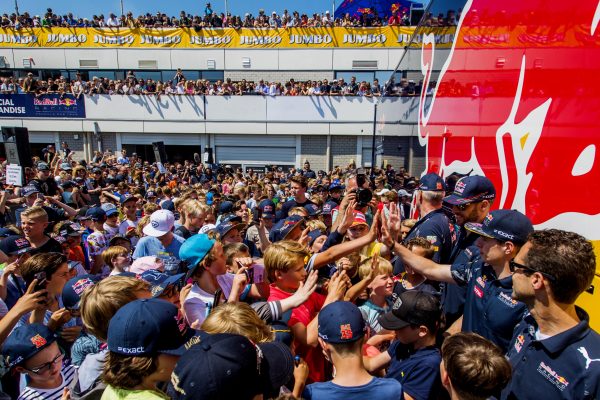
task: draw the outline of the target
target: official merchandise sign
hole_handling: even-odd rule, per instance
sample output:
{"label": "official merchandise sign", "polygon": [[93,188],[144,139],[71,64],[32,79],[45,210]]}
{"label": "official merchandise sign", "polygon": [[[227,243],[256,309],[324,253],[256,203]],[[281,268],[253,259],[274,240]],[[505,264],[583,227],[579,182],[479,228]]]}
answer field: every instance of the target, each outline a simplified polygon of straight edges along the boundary
{"label": "official merchandise sign", "polygon": [[0,118],[85,118],[85,106],[83,97],[77,98],[71,95],[50,94],[37,97],[31,94],[0,94]]}
{"label": "official merchandise sign", "polygon": [[10,164],[6,166],[6,184],[9,185],[21,186],[23,181],[22,168],[18,165],[14,164]]}
{"label": "official merchandise sign", "polygon": [[[375,28],[349,28],[339,27],[258,29],[241,28],[207,29],[198,30],[187,28],[48,28],[0,29],[0,47],[21,48],[125,48],[287,48],[401,48],[407,46],[416,28],[408,27],[387,26]],[[421,28],[413,43],[414,47],[420,47],[424,36],[430,34],[434,35],[437,47],[450,49],[455,31],[455,27],[442,27],[438,28]]]}

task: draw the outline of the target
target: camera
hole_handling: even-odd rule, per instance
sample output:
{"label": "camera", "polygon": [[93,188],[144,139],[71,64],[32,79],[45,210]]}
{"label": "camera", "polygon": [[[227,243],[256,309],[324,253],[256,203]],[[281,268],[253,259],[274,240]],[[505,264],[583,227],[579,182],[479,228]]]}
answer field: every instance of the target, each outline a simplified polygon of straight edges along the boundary
{"label": "camera", "polygon": [[367,188],[359,188],[361,187],[357,188],[355,192],[356,194],[356,198],[357,206],[362,207],[364,207],[368,205],[372,199],[373,198],[373,194],[371,190]]}

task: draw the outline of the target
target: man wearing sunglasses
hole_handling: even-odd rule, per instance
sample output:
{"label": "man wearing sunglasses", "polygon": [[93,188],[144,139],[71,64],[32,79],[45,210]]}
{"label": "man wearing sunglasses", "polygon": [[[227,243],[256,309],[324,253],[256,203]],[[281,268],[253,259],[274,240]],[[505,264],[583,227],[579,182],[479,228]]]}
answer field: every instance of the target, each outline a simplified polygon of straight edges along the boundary
{"label": "man wearing sunglasses", "polygon": [[396,243],[394,247],[397,254],[401,256],[405,264],[429,279],[442,282],[453,283],[466,288],[466,296],[461,331],[477,333],[493,342],[506,351],[515,326],[520,322],[525,312],[525,304],[512,300],[512,275],[509,264],[527,240],[528,235],[533,231],[533,226],[526,216],[515,210],[494,210],[480,223],[466,223],[464,228],[479,236],[475,243],[479,250],[480,257],[472,261],[447,265],[441,265],[425,258],[416,255],[406,248]]}
{"label": "man wearing sunglasses", "polygon": [[596,266],[596,261],[592,244],[579,234],[554,229],[533,232],[510,265],[513,275],[513,298],[526,304],[529,312],[515,330],[506,355],[513,367],[512,379],[502,393],[501,399],[600,399],[600,335],[589,328],[589,315],[574,303],[581,293],[590,288]]}
{"label": "man wearing sunglasses", "polygon": [[[443,199],[445,204],[450,206],[455,217],[456,223],[462,229],[458,229],[456,241],[451,253],[449,264],[459,263],[464,264],[479,257],[479,248],[474,244],[479,236],[463,228],[466,223],[482,223],[490,211],[496,195],[495,189],[491,181],[483,176],[474,175],[464,177],[457,181],[454,192]],[[442,305],[446,320],[447,326],[451,326],[463,314],[466,292],[466,287],[457,285],[443,285],[442,300]]]}
{"label": "man wearing sunglasses", "polygon": [[35,323],[20,326],[16,328],[7,339],[2,348],[2,354],[6,357],[10,368],[14,368],[16,372],[28,375],[27,386],[22,390],[19,398],[32,399],[41,399],[60,398],[64,388],[69,386],[76,376],[77,370],[73,365],[63,365],[64,354],[57,344],[57,335],[44,325]]}

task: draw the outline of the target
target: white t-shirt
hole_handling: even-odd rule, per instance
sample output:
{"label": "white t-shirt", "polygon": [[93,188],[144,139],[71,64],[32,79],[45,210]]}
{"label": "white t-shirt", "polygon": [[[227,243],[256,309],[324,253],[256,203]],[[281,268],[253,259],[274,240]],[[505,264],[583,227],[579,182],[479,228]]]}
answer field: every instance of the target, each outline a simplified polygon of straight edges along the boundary
{"label": "white t-shirt", "polygon": [[[196,284],[194,284],[183,304],[183,306],[187,320],[190,325],[196,321],[198,321],[201,325],[211,311],[213,307],[214,294],[207,293]],[[226,274],[217,276],[217,281],[223,292],[224,297],[227,299],[231,292],[235,274],[227,273]]]}
{"label": "white t-shirt", "polygon": [[[132,228],[136,228],[140,220],[132,221],[128,219],[126,219],[121,222],[119,226],[118,231],[120,235],[126,236],[127,232],[130,227]],[[132,236],[134,237],[131,237],[131,243],[134,248],[139,240],[140,239],[136,236]]]}

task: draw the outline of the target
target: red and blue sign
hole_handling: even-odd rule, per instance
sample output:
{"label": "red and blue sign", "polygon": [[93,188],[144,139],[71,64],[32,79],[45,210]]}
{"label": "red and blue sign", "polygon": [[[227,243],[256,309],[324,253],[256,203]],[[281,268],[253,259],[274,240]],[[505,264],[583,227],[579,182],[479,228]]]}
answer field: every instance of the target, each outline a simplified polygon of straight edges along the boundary
{"label": "red and blue sign", "polygon": [[67,118],[84,119],[86,116],[83,96],[79,98],[69,95],[50,94],[37,97],[29,94],[0,94],[0,118]]}

